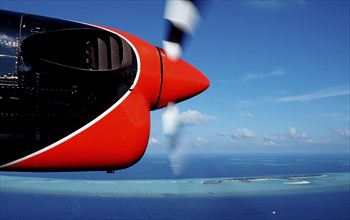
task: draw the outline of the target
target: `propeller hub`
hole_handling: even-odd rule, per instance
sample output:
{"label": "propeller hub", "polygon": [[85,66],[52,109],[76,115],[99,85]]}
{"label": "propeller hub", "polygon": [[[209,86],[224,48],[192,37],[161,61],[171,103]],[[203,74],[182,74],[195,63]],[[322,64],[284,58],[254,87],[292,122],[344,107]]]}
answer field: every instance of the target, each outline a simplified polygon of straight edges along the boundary
{"label": "propeller hub", "polygon": [[160,108],[165,106],[169,103],[176,103],[190,98],[202,92],[208,88],[210,84],[208,78],[197,69],[190,64],[180,58],[176,59],[170,57],[162,50],[160,50],[161,54],[162,70],[162,82],[161,89],[158,102],[155,108]]}

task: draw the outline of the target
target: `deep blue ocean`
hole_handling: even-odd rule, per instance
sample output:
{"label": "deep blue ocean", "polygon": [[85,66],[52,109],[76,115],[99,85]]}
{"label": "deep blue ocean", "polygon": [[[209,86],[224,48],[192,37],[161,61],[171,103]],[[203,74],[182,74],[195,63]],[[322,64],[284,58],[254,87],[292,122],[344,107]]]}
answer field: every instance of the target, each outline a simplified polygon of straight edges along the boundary
{"label": "deep blue ocean", "polygon": [[[57,195],[0,190],[0,220],[15,219],[148,219],[339,219],[350,220],[350,182],[347,186],[327,190],[281,194],[276,193],[250,195],[210,196],[200,197],[193,196],[137,197],[108,197],[61,194]],[[339,173],[350,172],[350,162],[349,155],[331,154],[237,154],[226,155],[220,154],[208,154],[204,155],[191,155],[185,160],[186,167],[180,176],[173,175],[167,157],[161,155],[157,156],[147,155],[135,166],[110,174],[103,172],[46,173],[25,173],[1,172],[0,175],[5,176],[37,177],[50,179],[107,180],[179,180],[198,178],[234,178],[309,175],[316,175],[328,173]]]}

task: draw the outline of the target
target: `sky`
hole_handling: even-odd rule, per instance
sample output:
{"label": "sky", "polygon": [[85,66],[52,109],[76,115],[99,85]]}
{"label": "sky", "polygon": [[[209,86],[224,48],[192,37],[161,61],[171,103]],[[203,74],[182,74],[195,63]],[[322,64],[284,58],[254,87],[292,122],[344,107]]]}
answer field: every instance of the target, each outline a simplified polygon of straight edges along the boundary
{"label": "sky", "polygon": [[[195,66],[205,74],[211,82],[210,88],[201,94],[178,105],[185,125],[181,131],[179,145],[189,153],[285,153],[316,153],[320,152],[349,154],[350,143],[349,114],[350,77],[349,68],[349,27],[350,1],[318,1],[296,0],[282,1],[278,0],[262,1],[242,0],[232,1],[207,1],[203,8],[203,16],[195,34],[189,37],[182,58]],[[159,0],[147,1],[100,1],[66,0],[60,1],[0,0],[0,8],[10,10],[104,25],[125,31],[137,36],[157,46],[161,46],[165,33],[166,24],[163,19],[164,2]],[[147,154],[154,154],[167,152],[168,141],[162,132],[161,109],[151,113],[151,134]]]}

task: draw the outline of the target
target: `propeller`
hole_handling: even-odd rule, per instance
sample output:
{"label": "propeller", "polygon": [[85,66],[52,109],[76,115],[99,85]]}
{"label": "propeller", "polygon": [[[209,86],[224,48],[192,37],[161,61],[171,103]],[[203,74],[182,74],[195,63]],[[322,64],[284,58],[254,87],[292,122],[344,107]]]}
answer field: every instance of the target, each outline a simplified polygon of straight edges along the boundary
{"label": "propeller", "polygon": [[184,166],[184,155],[185,151],[184,147],[179,142],[181,134],[182,128],[185,126],[181,118],[181,114],[177,106],[173,103],[169,103],[165,108],[162,115],[163,134],[167,137],[167,143],[169,147],[169,151],[168,155],[173,174],[178,175],[182,173]]}
{"label": "propeller", "polygon": [[[168,0],[166,3],[164,17],[169,22],[169,26],[167,38],[163,42],[163,48],[170,59],[176,62],[181,55],[183,50],[184,40],[187,34],[193,35],[200,19],[200,14],[198,8],[200,2],[193,0]],[[162,117],[163,132],[168,141],[169,147],[169,160],[174,174],[179,176],[182,172],[184,167],[184,158],[186,150],[182,143],[180,141],[181,131],[185,124],[181,118],[181,113],[174,103],[168,103],[167,107],[165,107]]]}
{"label": "propeller", "polygon": [[176,59],[181,56],[182,52],[182,48],[184,40],[185,34],[194,34],[195,30],[200,19],[200,14],[198,8],[198,1],[190,0],[168,0],[166,3],[164,18],[169,21],[169,30],[168,34],[167,39],[163,41],[163,48],[167,53],[170,58]]}
{"label": "propeller", "polygon": [[181,125],[180,113],[178,108],[176,107],[174,103],[168,103],[167,107],[164,110],[162,117],[163,133],[168,136],[174,136],[178,133],[178,129]]}

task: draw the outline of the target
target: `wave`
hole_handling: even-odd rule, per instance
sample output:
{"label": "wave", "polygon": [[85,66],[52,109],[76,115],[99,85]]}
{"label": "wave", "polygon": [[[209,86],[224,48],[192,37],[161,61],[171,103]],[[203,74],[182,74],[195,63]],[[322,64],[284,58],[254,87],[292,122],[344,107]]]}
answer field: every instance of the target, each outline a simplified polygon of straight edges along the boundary
{"label": "wave", "polygon": [[304,181],[296,181],[284,182],[284,184],[296,185],[300,185],[309,184],[312,182],[308,181],[302,180]]}

